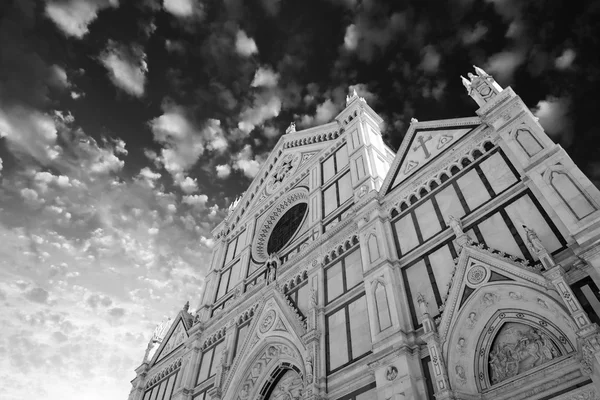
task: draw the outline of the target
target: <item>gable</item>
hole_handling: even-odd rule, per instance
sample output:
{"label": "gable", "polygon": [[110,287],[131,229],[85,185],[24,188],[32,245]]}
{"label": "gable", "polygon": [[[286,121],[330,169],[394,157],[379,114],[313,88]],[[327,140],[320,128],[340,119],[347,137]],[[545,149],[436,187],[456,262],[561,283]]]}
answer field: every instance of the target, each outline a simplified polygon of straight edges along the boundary
{"label": "gable", "polygon": [[412,123],[402,143],[382,188],[384,193],[389,192],[427,165],[456,145],[472,131],[480,125],[480,119],[476,117],[439,121],[420,122]]}
{"label": "gable", "polygon": [[236,201],[224,221],[216,227],[213,233],[216,237],[227,235],[236,230],[238,224],[250,210],[253,210],[270,198],[276,198],[295,185],[309,173],[304,170],[305,165],[315,158],[319,154],[333,146],[335,140],[339,138],[343,132],[336,122],[331,123],[301,131],[288,133],[281,138],[242,197]]}
{"label": "gable", "polygon": [[164,358],[186,341],[188,337],[187,329],[182,318],[180,316],[176,321],[171,327],[171,328],[157,351],[152,364],[154,364],[158,362]]}

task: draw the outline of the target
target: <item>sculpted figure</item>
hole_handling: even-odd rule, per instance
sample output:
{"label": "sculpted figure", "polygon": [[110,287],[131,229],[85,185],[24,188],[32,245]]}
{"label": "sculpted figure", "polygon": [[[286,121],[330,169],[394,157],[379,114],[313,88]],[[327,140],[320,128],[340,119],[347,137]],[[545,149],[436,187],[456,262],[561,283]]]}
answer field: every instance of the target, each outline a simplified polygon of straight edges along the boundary
{"label": "sculpted figure", "polygon": [[548,252],[543,245],[536,232],[532,229],[531,229],[524,225],[522,225],[526,233],[527,243],[527,247],[536,255],[542,252]]}
{"label": "sculpted figure", "polygon": [[451,215],[448,218],[448,225],[452,228],[454,232],[457,237],[462,235],[464,234],[461,221],[457,218]]}

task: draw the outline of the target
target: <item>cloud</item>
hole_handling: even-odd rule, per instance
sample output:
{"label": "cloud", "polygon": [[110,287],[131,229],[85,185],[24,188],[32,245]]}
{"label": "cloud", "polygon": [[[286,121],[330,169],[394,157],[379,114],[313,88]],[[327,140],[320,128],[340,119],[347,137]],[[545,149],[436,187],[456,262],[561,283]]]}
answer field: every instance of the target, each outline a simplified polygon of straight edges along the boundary
{"label": "cloud", "polygon": [[51,1],[46,4],[45,11],[46,15],[60,28],[62,32],[69,36],[75,37],[80,39],[88,33],[88,27],[97,17],[99,11],[108,7],[116,7],[119,5],[118,0],[69,0],[65,1]]}
{"label": "cloud", "polygon": [[471,30],[467,29],[463,30],[460,35],[461,40],[463,44],[468,45],[472,45],[477,43],[487,34],[488,30],[487,26],[483,25],[480,21]]}
{"label": "cloud", "polygon": [[568,48],[569,49],[565,49],[561,55],[555,59],[555,67],[560,70],[564,70],[570,68],[576,56],[576,52],[572,49]]}
{"label": "cloud", "polygon": [[487,62],[484,68],[488,73],[494,74],[495,79],[503,84],[508,84],[512,81],[515,70],[525,61],[525,56],[521,50],[508,50],[492,55]]}
{"label": "cloud", "polygon": [[3,169],[3,161],[0,157],[0,173]]}
{"label": "cloud", "polygon": [[9,143],[9,147],[18,152],[24,153],[40,161],[45,162],[56,157],[56,150],[55,145],[57,137],[57,126],[55,121],[51,116],[41,112],[20,106],[14,106],[12,107],[0,108],[0,137],[6,137]]}
{"label": "cloud", "polygon": [[370,62],[374,59],[376,55],[383,53],[388,46],[406,27],[406,18],[404,14],[400,13],[395,13],[388,17],[384,12],[364,12],[356,15],[355,21],[346,28],[343,47],[346,51],[354,53],[363,61]]}
{"label": "cloud", "polygon": [[254,96],[253,106],[245,108],[240,116],[240,120],[238,124],[238,128],[245,133],[249,133],[256,127],[268,120],[279,115],[282,105],[281,99],[275,93],[267,93],[265,94],[258,94]]}
{"label": "cloud", "polygon": [[106,49],[101,55],[99,59],[108,71],[110,78],[114,85],[131,95],[137,97],[142,97],[144,94],[146,79],[146,75],[148,68],[146,61],[146,55],[141,47],[137,46],[127,47],[110,41]]}
{"label": "cloud", "polygon": [[108,313],[111,317],[118,318],[116,319],[121,318],[125,315],[126,311],[124,308],[118,307],[114,307],[108,311]]}
{"label": "cloud", "polygon": [[357,25],[351,24],[346,28],[346,30],[344,38],[344,46],[347,50],[352,51],[356,50],[356,49],[358,45],[358,38],[359,40],[358,32],[356,26]]}
{"label": "cloud", "polygon": [[420,65],[426,73],[436,73],[440,64],[441,56],[433,46],[429,45],[423,49],[422,54],[422,60]]}
{"label": "cloud", "polygon": [[333,103],[331,99],[327,99],[316,107],[315,115],[304,115],[298,124],[302,127],[307,127],[320,125],[331,121],[339,112],[341,108],[338,104]]}
{"label": "cloud", "polygon": [[539,122],[547,133],[554,139],[561,139],[564,144],[569,144],[572,138],[573,130],[572,121],[569,115],[571,102],[569,98],[559,98],[550,96],[538,103],[531,111],[539,118]]}
{"label": "cloud", "polygon": [[225,179],[229,176],[231,172],[231,168],[229,165],[225,164],[226,165],[217,165],[215,168],[217,173],[217,177],[221,179]]}
{"label": "cloud", "polygon": [[261,3],[263,7],[268,14],[272,16],[276,16],[279,13],[281,0],[261,0]]}
{"label": "cloud", "polygon": [[277,86],[279,75],[272,70],[268,67],[259,67],[255,74],[251,84],[252,87],[264,87],[271,88]]}
{"label": "cloud", "polygon": [[255,159],[254,160],[252,147],[248,143],[238,154],[235,158],[234,165],[235,168],[242,171],[246,177],[251,179],[255,177],[258,173],[260,169],[261,163]]}
{"label": "cloud", "polygon": [[245,57],[248,57],[259,52],[258,51],[256,44],[252,38],[249,38],[243,30],[238,30],[236,37],[235,48],[237,53]]}
{"label": "cloud", "polygon": [[96,294],[92,294],[87,298],[86,302],[91,308],[95,309],[99,307],[100,306],[107,307],[111,306],[113,302],[111,298],[107,296],[103,295]]}
{"label": "cloud", "polygon": [[177,17],[189,17],[194,15],[195,11],[195,4],[196,4],[195,0],[164,0],[163,6],[165,10]]}
{"label": "cloud", "polygon": [[194,206],[205,206],[207,201],[208,201],[208,196],[203,194],[199,195],[189,195],[183,196],[183,198],[182,202],[189,205]]}
{"label": "cloud", "polygon": [[25,297],[29,300],[33,302],[40,303],[47,303],[49,297],[49,293],[44,289],[42,288],[36,287],[31,289],[25,293]]}
{"label": "cloud", "polygon": [[190,194],[198,190],[197,180],[192,178],[188,176],[182,181],[179,184],[181,188],[186,194]]}

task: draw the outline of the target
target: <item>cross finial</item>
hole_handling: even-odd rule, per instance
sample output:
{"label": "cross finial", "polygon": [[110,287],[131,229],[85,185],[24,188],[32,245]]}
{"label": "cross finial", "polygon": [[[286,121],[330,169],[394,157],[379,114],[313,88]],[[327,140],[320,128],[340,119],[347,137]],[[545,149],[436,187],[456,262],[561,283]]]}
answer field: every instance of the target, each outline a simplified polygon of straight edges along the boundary
{"label": "cross finial", "polygon": [[473,66],[473,67],[478,76],[483,77],[489,77],[489,73],[488,75],[483,69],[478,67],[474,65]]}
{"label": "cross finial", "polygon": [[412,117],[410,121],[410,124],[418,123],[419,122],[417,118]]}
{"label": "cross finial", "polygon": [[347,106],[356,98],[358,98],[358,94],[355,87],[351,87],[350,86],[348,95],[346,97],[346,106]]}
{"label": "cross finial", "polygon": [[183,307],[183,311],[187,312],[189,311],[189,307],[190,307],[189,301],[186,301],[186,302]]}

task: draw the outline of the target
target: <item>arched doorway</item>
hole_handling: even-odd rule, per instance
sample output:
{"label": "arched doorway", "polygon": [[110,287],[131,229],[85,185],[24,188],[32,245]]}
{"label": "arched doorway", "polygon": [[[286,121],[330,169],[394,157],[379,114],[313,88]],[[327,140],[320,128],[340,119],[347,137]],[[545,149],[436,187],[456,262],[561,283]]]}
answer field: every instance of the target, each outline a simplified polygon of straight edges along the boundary
{"label": "arched doorway", "polygon": [[294,365],[287,363],[280,363],[271,373],[269,377],[265,382],[259,393],[259,399],[268,400],[295,400],[301,398],[304,386],[301,371]]}

